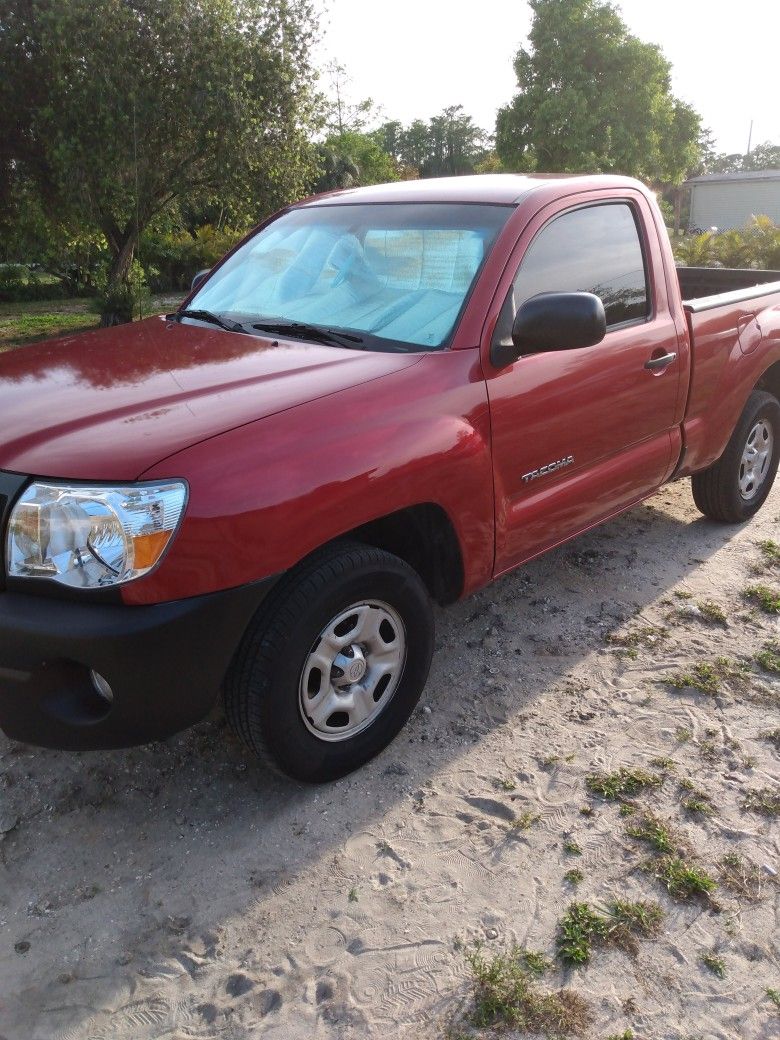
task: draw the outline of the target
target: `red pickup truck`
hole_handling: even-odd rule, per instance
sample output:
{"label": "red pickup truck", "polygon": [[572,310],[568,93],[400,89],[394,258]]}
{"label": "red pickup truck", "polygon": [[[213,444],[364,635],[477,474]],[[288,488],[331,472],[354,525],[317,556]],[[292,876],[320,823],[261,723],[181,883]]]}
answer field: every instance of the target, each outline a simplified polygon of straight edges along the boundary
{"label": "red pickup truck", "polygon": [[327,194],[285,209],[255,230],[198,283],[180,311],[126,326],[43,343],[0,356],[0,518],[4,550],[0,570],[0,726],[14,739],[63,748],[110,748],[165,737],[205,716],[223,688],[228,719],[250,748],[293,777],[322,782],[354,769],[386,746],[408,719],[426,682],[433,649],[432,601],[448,603],[649,496],[664,483],[691,474],[696,505],[712,519],[740,524],[761,508],[776,475],[780,437],[780,282],[761,284],[762,272],[719,272],[722,292],[706,296],[707,272],[677,270],[654,196],[638,182],[620,177],[527,177],[504,175],[407,182]]}

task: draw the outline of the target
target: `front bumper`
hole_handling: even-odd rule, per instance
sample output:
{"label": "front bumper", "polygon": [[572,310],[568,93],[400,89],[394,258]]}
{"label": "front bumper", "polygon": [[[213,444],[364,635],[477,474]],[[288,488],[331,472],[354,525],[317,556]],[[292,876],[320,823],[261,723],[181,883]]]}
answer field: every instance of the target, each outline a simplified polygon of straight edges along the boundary
{"label": "front bumper", "polygon": [[[251,617],[275,582],[273,578],[251,585],[199,597],[149,606],[85,603],[0,591],[0,728],[12,739],[42,746],[76,750],[124,747],[164,738],[200,720],[213,708],[221,682]],[[97,693],[90,674],[93,669],[109,683],[114,697],[110,702]]]}

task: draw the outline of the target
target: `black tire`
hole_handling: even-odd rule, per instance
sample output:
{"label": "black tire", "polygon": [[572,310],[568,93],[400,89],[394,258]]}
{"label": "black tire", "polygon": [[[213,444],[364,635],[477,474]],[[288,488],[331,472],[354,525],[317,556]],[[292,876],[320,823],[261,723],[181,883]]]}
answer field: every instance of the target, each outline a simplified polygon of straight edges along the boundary
{"label": "black tire", "polygon": [[[692,490],[696,506],[706,516],[717,521],[733,524],[745,522],[758,512],[771,491],[780,458],[780,404],[774,396],[764,391],[753,391],[723,454],[711,467],[692,476]],[[750,498],[743,497],[740,487],[742,458],[749,436],[761,420],[771,428],[773,438],[772,453],[760,483]]]}
{"label": "black tire", "polygon": [[[355,770],[388,746],[403,726],[417,704],[427,679],[433,651],[434,627],[432,606],[426,588],[417,573],[402,560],[387,552],[353,542],[341,542],[314,555],[284,576],[251,622],[229,670],[224,689],[227,719],[244,743],[271,767],[298,780],[315,783],[333,780]],[[366,729],[334,742],[316,736],[304,721],[298,695],[304,667],[326,626],[352,605],[367,601],[388,604],[404,622],[406,650],[392,696]]]}

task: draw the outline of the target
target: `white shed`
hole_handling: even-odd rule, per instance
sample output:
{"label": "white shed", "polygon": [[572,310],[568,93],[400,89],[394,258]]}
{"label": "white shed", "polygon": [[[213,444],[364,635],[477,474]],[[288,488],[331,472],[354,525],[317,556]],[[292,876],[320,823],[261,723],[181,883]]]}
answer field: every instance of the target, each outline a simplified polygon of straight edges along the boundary
{"label": "white shed", "polygon": [[689,229],[707,230],[715,226],[719,231],[745,227],[753,215],[767,215],[780,225],[780,170],[764,170],[760,171],[702,175],[685,182],[691,193]]}

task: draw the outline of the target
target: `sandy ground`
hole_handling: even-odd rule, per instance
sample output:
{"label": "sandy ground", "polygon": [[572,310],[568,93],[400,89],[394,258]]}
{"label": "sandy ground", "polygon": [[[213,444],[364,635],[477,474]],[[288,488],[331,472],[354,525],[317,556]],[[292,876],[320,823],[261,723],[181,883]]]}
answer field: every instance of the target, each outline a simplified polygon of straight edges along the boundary
{"label": "sandy ground", "polygon": [[[407,729],[377,761],[341,782],[315,789],[267,776],[243,751],[219,714],[166,744],[113,753],[65,754],[0,741],[0,1033],[2,1040],[151,1040],[155,1038],[439,1038],[466,1035],[470,988],[461,944],[482,939],[488,952],[516,942],[555,957],[556,925],[572,898],[603,906],[614,897],[658,900],[667,915],[658,937],[641,943],[636,955],[605,947],[582,969],[553,968],[544,986],[570,986],[590,1002],[594,1019],[587,1035],[599,1039],[631,1029],[636,1038],[767,1038],[780,1036],[780,1013],[766,990],[780,991],[780,824],[742,806],[749,790],[780,789],[779,751],[760,734],[780,724],[780,677],[754,669],[715,695],[672,689],[662,678],[723,654],[747,664],[778,629],[777,618],[752,609],[741,595],[761,557],[758,541],[779,536],[780,486],[752,525],[726,529],[697,517],[685,482],[438,616],[438,649],[426,695]],[[617,805],[588,794],[587,774],[626,765],[654,769],[665,782],[635,799],[683,832],[699,865],[718,879],[720,857],[735,850],[756,865],[754,897],[719,884],[712,901],[676,901],[644,869],[648,851],[628,835]],[[713,813],[699,818],[683,810],[681,778],[710,797]],[[728,623],[707,622],[694,605],[708,599],[722,606]],[[723,979],[701,963],[706,953],[723,959]],[[584,875],[576,889],[563,875],[574,866]],[[780,584],[780,567],[759,580]],[[565,842],[577,842],[583,854],[566,852]],[[635,649],[608,639],[622,634]]]}

